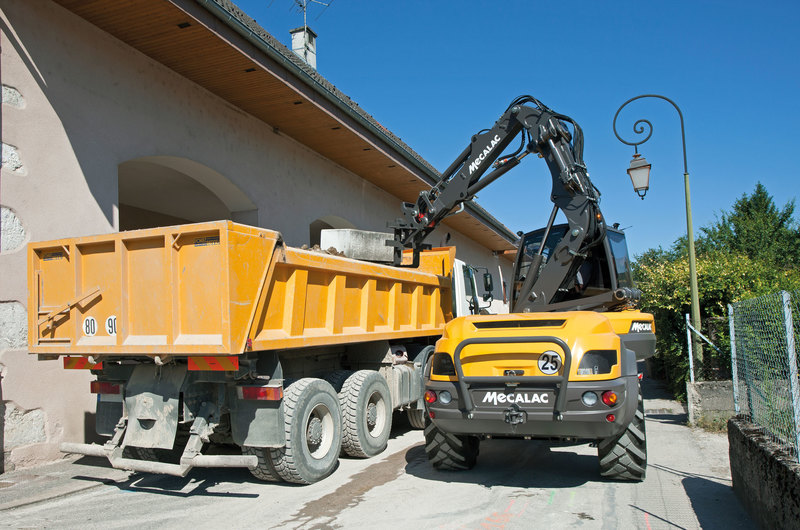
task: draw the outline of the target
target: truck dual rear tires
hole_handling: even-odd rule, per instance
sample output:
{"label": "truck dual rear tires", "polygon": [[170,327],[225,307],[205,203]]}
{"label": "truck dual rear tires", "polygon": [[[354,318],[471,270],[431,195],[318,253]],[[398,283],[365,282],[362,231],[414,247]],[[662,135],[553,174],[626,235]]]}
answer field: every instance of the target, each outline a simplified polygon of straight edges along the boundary
{"label": "truck dual rear tires", "polygon": [[275,471],[279,477],[289,482],[304,484],[311,484],[329,475],[336,467],[341,446],[341,413],[337,394],[329,383],[321,379],[303,378],[293,383],[285,389],[283,398],[285,437],[285,447],[270,450],[270,457]]}
{"label": "truck dual rear tires", "polygon": [[438,429],[429,419],[426,423],[424,434],[426,442],[425,450],[429,460],[435,469],[444,470],[467,470],[473,468],[476,463],[479,452],[480,441],[478,437],[446,433]]}
{"label": "truck dual rear tires", "polygon": [[254,469],[250,469],[251,474],[259,480],[274,482],[280,482],[282,479],[275,468],[273,461],[272,461],[269,448],[243,446],[242,449],[242,455],[255,455],[258,459],[258,466]]}
{"label": "truck dual rear tires", "polygon": [[379,372],[368,370],[361,370],[354,373],[346,379],[339,394],[342,416],[342,449],[348,456],[367,458],[379,454],[386,448],[391,428],[393,407],[391,394],[387,382]]}
{"label": "truck dual rear tires", "polygon": [[647,458],[645,418],[641,388],[639,392],[637,410],[633,419],[624,432],[617,436],[600,441],[598,445],[598,454],[601,475],[608,478],[618,480],[644,481],[646,472]]}

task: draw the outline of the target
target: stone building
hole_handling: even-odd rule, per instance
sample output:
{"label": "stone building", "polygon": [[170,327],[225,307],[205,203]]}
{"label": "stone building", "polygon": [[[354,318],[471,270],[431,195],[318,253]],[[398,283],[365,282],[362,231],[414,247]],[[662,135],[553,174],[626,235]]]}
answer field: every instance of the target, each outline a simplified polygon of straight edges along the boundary
{"label": "stone building", "polygon": [[[289,245],[315,244],[323,227],[386,230],[387,217],[399,215],[401,201],[413,201],[436,180],[437,172],[411,149],[227,0],[3,0],[0,7],[2,107],[1,117],[0,228],[0,438],[6,469],[59,458],[58,443],[93,439],[94,396],[89,393],[90,372],[64,369],[58,361],[40,361],[26,352],[27,309],[26,242],[192,222],[227,219],[280,231]],[[516,236],[476,204],[470,204],[430,238],[457,244],[460,258],[510,276],[510,260],[498,256],[513,249]]]}

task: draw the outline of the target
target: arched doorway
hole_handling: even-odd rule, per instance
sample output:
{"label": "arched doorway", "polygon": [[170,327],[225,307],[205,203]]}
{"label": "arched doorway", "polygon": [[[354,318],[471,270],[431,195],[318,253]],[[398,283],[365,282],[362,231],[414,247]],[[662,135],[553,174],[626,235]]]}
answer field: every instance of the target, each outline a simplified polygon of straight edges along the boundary
{"label": "arched doorway", "polygon": [[225,176],[204,165],[185,158],[165,156],[139,158],[127,161],[118,166],[119,231],[225,219],[254,225],[258,224],[256,205],[234,184]]}
{"label": "arched doorway", "polygon": [[310,246],[319,245],[321,238],[320,234],[323,229],[356,229],[357,227],[352,223],[341,217],[333,215],[329,215],[318,219],[312,222],[309,226],[309,240]]}

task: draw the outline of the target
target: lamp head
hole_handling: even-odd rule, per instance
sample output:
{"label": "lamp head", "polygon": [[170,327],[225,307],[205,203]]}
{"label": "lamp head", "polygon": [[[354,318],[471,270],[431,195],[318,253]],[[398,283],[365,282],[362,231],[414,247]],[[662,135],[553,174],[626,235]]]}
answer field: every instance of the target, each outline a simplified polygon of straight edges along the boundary
{"label": "lamp head", "polygon": [[651,166],[641,154],[635,153],[628,169],[627,172],[630,177],[635,192],[643,199],[649,187],[649,177]]}

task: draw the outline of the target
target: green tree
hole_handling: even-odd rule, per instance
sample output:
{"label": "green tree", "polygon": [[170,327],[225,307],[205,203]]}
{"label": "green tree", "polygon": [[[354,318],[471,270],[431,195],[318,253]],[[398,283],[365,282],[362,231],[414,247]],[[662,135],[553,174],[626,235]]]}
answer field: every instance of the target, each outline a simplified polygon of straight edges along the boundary
{"label": "green tree", "polygon": [[800,228],[794,220],[795,200],[791,200],[778,210],[772,197],[760,181],[751,195],[745,194],[735,202],[731,212],[723,212],[719,220],[710,226],[701,228],[702,235],[697,246],[704,251],[718,250],[741,253],[754,260],[764,261],[786,268],[800,266]]}
{"label": "green tree", "polygon": [[[697,243],[697,268],[699,297],[704,334],[713,336],[722,354],[706,348],[706,357],[711,367],[724,372],[730,365],[727,320],[727,304],[781,290],[800,290],[800,232],[793,218],[794,200],[779,210],[763,186],[759,183],[752,195],[744,195],[735,203],[731,213],[724,212],[717,222],[701,229],[702,234]],[[651,249],[636,257],[633,273],[642,292],[642,309],[654,314],[659,353],[654,360],[657,369],[661,370],[677,396],[683,396],[688,375],[688,354],[686,346],[685,314],[690,313],[689,271],[685,237],[677,239],[670,249]]]}

